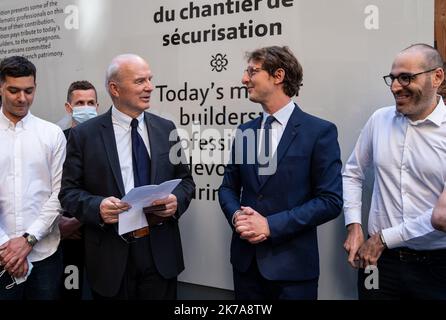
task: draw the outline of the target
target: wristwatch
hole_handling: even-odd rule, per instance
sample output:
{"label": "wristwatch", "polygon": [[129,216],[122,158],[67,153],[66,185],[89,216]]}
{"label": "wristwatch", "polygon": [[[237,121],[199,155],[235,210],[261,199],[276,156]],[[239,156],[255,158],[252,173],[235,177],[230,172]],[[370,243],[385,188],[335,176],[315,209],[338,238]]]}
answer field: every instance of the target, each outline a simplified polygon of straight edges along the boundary
{"label": "wristwatch", "polygon": [[35,236],[28,233],[24,233],[22,236],[25,238],[27,243],[32,247],[36,244],[38,240],[37,240]]}
{"label": "wristwatch", "polygon": [[379,231],[379,236],[382,243],[385,248],[387,248],[387,245],[383,235],[382,231]]}

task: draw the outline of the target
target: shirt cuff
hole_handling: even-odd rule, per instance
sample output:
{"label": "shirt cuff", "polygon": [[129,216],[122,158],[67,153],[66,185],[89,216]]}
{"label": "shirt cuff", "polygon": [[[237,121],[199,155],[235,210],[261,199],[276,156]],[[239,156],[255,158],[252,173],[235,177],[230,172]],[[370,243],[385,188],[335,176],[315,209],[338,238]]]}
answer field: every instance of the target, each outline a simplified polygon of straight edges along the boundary
{"label": "shirt cuff", "polygon": [[404,246],[405,242],[402,236],[401,227],[402,226],[398,226],[394,227],[385,229],[382,230],[382,234],[388,248],[391,249]]}
{"label": "shirt cuff", "polygon": [[350,209],[344,208],[344,212],[345,226],[347,226],[350,224],[355,223],[362,224],[362,217],[360,209],[359,210],[355,209]]}
{"label": "shirt cuff", "polygon": [[4,244],[5,243],[11,239],[5,234],[4,236],[0,237],[0,246]]}
{"label": "shirt cuff", "polygon": [[242,211],[241,210],[237,210],[237,212],[236,210],[232,216],[232,217],[231,221],[233,226],[235,227],[235,219],[238,213],[239,215]]}

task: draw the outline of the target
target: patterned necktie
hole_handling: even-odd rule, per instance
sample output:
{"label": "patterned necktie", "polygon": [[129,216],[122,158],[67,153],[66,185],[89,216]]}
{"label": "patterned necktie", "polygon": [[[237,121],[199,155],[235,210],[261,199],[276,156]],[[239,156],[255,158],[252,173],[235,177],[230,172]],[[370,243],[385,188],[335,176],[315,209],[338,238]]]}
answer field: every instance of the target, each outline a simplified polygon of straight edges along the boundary
{"label": "patterned necktie", "polygon": [[132,159],[133,167],[134,183],[134,187],[137,187],[150,184],[150,168],[151,164],[150,162],[150,158],[143,140],[137,130],[138,126],[138,119],[132,119],[131,123],[132,131],[131,129],[132,149]]}

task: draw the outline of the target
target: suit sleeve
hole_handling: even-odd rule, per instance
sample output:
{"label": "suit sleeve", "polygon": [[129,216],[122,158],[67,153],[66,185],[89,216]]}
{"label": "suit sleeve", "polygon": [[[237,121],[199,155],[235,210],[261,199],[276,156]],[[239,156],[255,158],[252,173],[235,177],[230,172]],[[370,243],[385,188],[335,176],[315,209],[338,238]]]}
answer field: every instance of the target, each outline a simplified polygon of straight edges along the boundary
{"label": "suit sleeve", "polygon": [[[343,202],[342,199],[342,179],[341,174],[342,164],[340,158],[340,150],[337,138],[337,129],[332,123],[322,128],[315,142],[311,158],[311,182],[312,196],[308,201],[297,207],[271,215],[267,217],[273,243],[280,243],[287,240],[308,229],[316,227],[337,217],[341,212]],[[292,186],[298,189],[299,186]]]}
{"label": "suit sleeve", "polygon": [[222,183],[219,189],[219,202],[223,212],[231,228],[234,228],[232,223],[232,219],[235,212],[240,209],[241,203],[240,204],[241,191],[240,165],[236,162],[237,154],[237,148],[241,145],[236,142],[240,139],[239,135],[241,132],[238,128],[235,137],[231,150],[231,157],[229,162],[226,166]]}
{"label": "suit sleeve", "polygon": [[72,128],[67,144],[67,155],[63,167],[61,190],[59,194],[59,199],[63,209],[83,223],[88,224],[99,225],[103,222],[100,216],[99,206],[104,198],[105,197],[93,195],[85,190],[83,185],[85,170],[83,162],[82,151],[83,149],[82,140],[76,128]]}

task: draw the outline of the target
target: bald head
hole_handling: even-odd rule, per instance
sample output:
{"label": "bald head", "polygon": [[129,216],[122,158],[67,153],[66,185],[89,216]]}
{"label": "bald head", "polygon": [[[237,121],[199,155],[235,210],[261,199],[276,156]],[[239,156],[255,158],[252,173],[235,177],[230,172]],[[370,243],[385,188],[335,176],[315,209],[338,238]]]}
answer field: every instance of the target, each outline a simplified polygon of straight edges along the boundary
{"label": "bald head", "polygon": [[107,69],[106,73],[105,82],[106,89],[109,91],[109,85],[110,81],[114,81],[119,82],[120,78],[120,74],[123,67],[130,64],[147,63],[143,58],[135,54],[122,54],[117,56],[113,58]]}
{"label": "bald head", "polygon": [[412,54],[419,55],[420,57],[419,62],[420,60],[420,68],[428,70],[438,68],[443,66],[443,60],[440,54],[436,49],[429,45],[420,43],[418,44],[414,44],[401,51],[399,55]]}
{"label": "bald head", "polygon": [[154,88],[151,82],[152,78],[152,74],[148,64],[144,59],[137,55],[133,54],[125,54],[117,56],[113,59],[108,68],[106,74],[106,86],[115,107],[120,111],[133,118],[135,118],[144,111],[149,108],[151,93]]}

